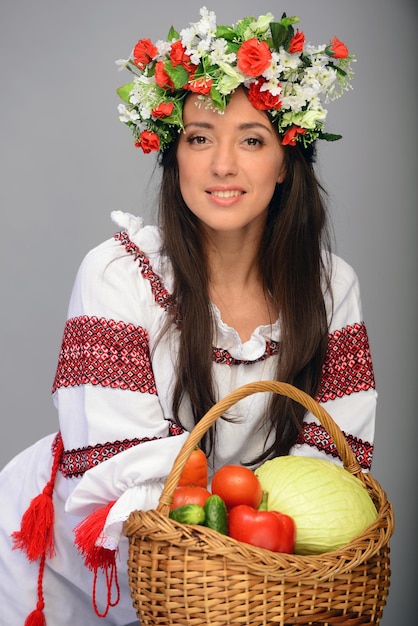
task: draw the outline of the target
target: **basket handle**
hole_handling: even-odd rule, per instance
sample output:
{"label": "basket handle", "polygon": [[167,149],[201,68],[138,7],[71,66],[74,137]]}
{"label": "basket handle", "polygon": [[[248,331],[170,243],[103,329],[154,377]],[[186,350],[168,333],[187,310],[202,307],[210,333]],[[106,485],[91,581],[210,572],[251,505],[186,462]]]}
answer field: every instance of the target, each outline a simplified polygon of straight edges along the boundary
{"label": "basket handle", "polygon": [[271,380],[272,381],[258,381],[241,386],[227,395],[217,403],[207,412],[193,429],[177,455],[160,497],[157,510],[167,516],[173,499],[173,495],[183,469],[189,457],[203,436],[215,422],[221,416],[232,406],[243,398],[258,392],[273,392],[290,398],[298,402],[316,417],[331,437],[343,462],[344,468],[361,479],[363,474],[360,466],[339,427],[327,411],[308,394],[288,383]]}

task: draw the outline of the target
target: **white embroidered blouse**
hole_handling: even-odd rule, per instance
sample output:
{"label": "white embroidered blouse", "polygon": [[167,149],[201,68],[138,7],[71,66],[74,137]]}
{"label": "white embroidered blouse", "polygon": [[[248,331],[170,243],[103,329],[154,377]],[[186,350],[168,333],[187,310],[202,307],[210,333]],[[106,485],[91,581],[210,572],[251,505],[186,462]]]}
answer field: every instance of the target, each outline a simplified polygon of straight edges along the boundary
{"label": "white embroidered blouse", "polygon": [[[114,212],[111,216],[121,230],[114,237],[90,251],[81,265],[73,289],[53,388],[54,400],[59,411],[60,430],[65,450],[60,468],[68,484],[67,511],[76,515],[88,515],[95,506],[115,500],[105,530],[104,544],[110,547],[117,546],[122,524],[132,509],[156,507],[163,483],[187,434],[172,423],[171,400],[179,331],[166,334],[156,345],[156,340],[166,320],[173,283],[172,268],[161,252],[161,238],[157,226],[144,226],[141,219],[126,213]],[[334,306],[329,322],[329,346],[317,400],[322,403],[343,431],[361,466],[368,471],[372,460],[376,398],[373,371],[366,328],[362,316],[358,281],[352,267],[334,255],[332,283]],[[213,371],[219,398],[245,383],[273,378],[280,341],[280,323],[256,328],[248,341],[242,343],[237,332],[225,324],[214,306],[217,323],[213,346]],[[268,394],[258,393],[241,400],[228,411],[234,422],[218,420],[215,468],[228,463],[243,463],[255,458],[263,449],[265,434],[261,425]],[[305,415],[303,433],[289,453],[324,458],[340,462],[332,440],[313,415]],[[193,421],[185,403],[180,417],[186,431],[192,429]]]}

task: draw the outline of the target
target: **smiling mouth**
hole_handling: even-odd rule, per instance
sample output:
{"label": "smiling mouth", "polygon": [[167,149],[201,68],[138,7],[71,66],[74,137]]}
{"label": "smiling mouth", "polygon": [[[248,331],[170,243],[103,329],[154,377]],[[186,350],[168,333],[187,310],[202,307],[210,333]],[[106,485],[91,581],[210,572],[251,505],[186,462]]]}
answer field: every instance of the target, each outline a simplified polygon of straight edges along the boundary
{"label": "smiling mouth", "polygon": [[218,191],[213,191],[209,192],[209,194],[217,197],[224,198],[239,197],[237,196],[243,195],[244,192],[239,190],[227,190],[223,191],[217,190]]}

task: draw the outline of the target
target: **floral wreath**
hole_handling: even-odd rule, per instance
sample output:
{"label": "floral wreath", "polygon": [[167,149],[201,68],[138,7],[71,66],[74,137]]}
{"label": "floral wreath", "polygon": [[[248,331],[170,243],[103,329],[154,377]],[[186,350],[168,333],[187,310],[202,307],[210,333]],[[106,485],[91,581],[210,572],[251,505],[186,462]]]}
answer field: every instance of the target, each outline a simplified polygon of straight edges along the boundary
{"label": "floral wreath", "polygon": [[135,46],[129,59],[116,61],[122,70],[126,68],[135,75],[132,82],[119,88],[117,92],[124,103],[118,105],[119,119],[133,131],[135,145],[147,153],[165,150],[183,128],[182,110],[186,95],[191,92],[198,94],[198,103],[223,113],[232,93],[241,85],[247,87],[249,100],[256,109],[267,111],[282,137],[282,144],[293,146],[300,142],[305,146],[319,139],[334,141],[342,136],[324,132],[323,127],[327,112],[323,104],[338,97],[349,88],[352,75],[351,62],[355,60],[343,43],[335,37],[327,44],[315,47],[306,43],[303,31],[294,30],[293,25],[299,23],[299,18],[283,16],[277,23],[271,13],[255,18],[243,18],[235,26],[217,26],[215,13],[202,6],[200,10],[201,20],[178,32],[172,26],[166,40],[154,43],[149,39],[140,39]]}

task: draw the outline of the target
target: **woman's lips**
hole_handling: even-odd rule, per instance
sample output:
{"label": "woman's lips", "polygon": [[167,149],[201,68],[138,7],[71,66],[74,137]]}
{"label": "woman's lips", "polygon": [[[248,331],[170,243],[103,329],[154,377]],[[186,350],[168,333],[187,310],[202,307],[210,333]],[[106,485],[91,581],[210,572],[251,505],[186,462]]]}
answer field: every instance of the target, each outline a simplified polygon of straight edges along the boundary
{"label": "woman's lips", "polygon": [[209,191],[208,193],[217,197],[223,198],[227,198],[236,197],[242,195],[244,192],[240,190],[235,189],[233,190],[219,190]]}
{"label": "woman's lips", "polygon": [[236,201],[246,193],[244,189],[237,187],[228,187],[214,186],[206,189],[206,192],[211,198],[214,202],[223,205],[227,205],[235,203]]}

